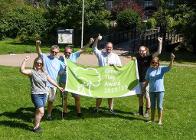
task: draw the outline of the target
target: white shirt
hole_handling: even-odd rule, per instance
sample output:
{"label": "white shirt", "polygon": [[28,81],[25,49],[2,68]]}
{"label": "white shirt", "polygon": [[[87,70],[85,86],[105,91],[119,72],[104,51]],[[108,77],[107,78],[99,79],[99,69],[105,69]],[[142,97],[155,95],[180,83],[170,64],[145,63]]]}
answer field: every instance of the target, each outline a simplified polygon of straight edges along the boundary
{"label": "white shirt", "polygon": [[109,65],[122,66],[121,61],[118,55],[114,53],[110,53],[108,54],[107,52],[101,51],[97,49],[97,47],[98,46],[94,47],[94,52],[98,59],[99,66],[107,66]]}

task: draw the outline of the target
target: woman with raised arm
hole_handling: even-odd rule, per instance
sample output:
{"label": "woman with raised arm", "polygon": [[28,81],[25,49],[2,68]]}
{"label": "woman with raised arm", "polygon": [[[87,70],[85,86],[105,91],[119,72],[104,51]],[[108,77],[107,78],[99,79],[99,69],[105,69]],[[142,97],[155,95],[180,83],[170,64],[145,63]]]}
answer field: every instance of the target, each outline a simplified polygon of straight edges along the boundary
{"label": "woman with raised arm", "polygon": [[40,122],[42,118],[44,115],[44,107],[45,105],[48,92],[47,87],[47,81],[48,81],[52,84],[58,88],[59,88],[63,93],[64,89],[58,86],[54,80],[52,80],[44,70],[43,67],[43,61],[41,57],[38,57],[34,60],[33,69],[25,69],[26,63],[30,58],[28,55],[23,61],[20,69],[21,73],[25,75],[29,76],[31,83],[31,98],[36,110],[35,111],[35,116],[33,132],[41,132]]}
{"label": "woman with raised arm", "polygon": [[161,125],[162,125],[162,118],[163,110],[163,106],[164,90],[165,92],[164,85],[164,74],[170,70],[173,65],[173,63],[175,56],[174,54],[171,54],[171,60],[169,66],[160,66],[159,59],[158,57],[153,57],[149,68],[148,69],[145,78],[145,84],[143,88],[143,91],[144,93],[149,82],[149,89],[151,104],[151,121],[154,122],[155,120],[155,111],[156,105],[157,103],[158,115],[158,124]]}

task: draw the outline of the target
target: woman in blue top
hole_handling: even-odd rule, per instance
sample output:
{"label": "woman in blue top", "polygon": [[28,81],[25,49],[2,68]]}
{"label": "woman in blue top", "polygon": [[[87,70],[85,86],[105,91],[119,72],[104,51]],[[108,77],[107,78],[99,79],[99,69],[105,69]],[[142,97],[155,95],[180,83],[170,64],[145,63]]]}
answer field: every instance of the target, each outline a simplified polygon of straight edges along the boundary
{"label": "woman in blue top", "polygon": [[162,116],[163,104],[164,90],[165,92],[164,85],[164,74],[170,70],[173,64],[174,58],[175,58],[174,54],[171,54],[171,60],[169,66],[160,66],[159,59],[158,57],[154,57],[151,62],[150,66],[147,71],[146,73],[145,80],[145,85],[143,89],[142,89],[144,93],[146,88],[145,88],[148,84],[149,82],[149,88],[151,104],[151,121],[155,122],[155,112],[156,104],[157,102],[158,116],[158,124],[161,125],[162,125]]}

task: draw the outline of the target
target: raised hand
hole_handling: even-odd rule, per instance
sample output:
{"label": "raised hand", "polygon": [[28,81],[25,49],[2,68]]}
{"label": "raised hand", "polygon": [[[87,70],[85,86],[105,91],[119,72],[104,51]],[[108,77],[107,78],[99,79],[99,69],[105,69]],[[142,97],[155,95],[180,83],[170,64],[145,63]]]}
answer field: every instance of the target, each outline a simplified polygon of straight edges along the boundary
{"label": "raised hand", "polygon": [[163,38],[162,37],[158,37],[158,41],[161,42],[163,41]]}
{"label": "raised hand", "polygon": [[174,60],[175,56],[172,52],[170,56],[171,60]]}
{"label": "raised hand", "polygon": [[24,61],[28,61],[30,58],[30,56],[26,56],[24,60]]}
{"label": "raised hand", "polygon": [[36,40],[36,46],[40,46],[41,45],[41,41],[40,40]]}

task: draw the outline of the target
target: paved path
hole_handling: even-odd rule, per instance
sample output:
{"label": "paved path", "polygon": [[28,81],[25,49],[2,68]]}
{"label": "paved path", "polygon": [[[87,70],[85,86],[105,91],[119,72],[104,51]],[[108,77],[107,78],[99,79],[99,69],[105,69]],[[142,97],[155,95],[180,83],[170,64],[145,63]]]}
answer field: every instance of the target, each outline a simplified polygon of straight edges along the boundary
{"label": "paved path", "polygon": [[[22,61],[25,57],[26,56],[30,56],[31,58],[29,62],[27,62],[27,66],[30,67],[32,67],[33,63],[33,61],[37,56],[37,54],[35,53],[27,53],[25,54],[14,54],[0,55],[0,65],[9,66],[18,66],[16,67],[20,66]],[[79,65],[80,64],[89,65],[97,66],[98,63],[97,60],[96,56],[92,54],[82,54],[78,60]],[[120,58],[123,64],[126,64],[129,60],[129,58],[122,56],[120,56]],[[117,50],[114,52],[120,55],[123,53],[126,53],[123,51],[119,51]],[[61,55],[63,54],[58,54]]]}

